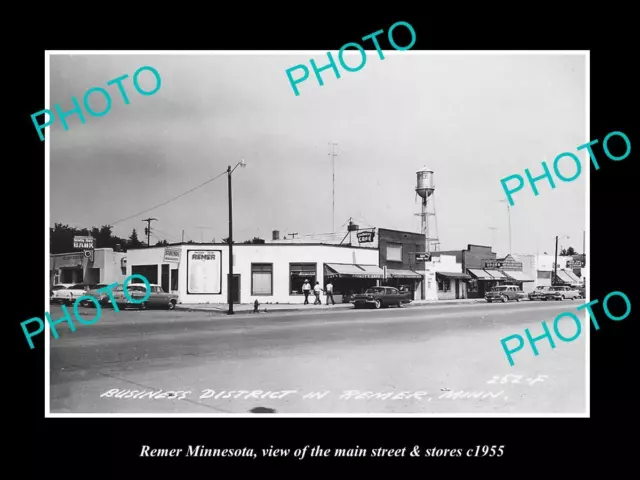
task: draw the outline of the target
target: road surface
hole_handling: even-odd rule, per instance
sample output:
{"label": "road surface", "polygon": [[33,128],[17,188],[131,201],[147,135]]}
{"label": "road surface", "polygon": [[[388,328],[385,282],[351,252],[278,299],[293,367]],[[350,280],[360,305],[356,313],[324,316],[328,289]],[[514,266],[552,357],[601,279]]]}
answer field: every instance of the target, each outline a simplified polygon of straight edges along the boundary
{"label": "road surface", "polygon": [[[510,367],[499,340],[529,328],[533,337],[543,334],[541,322],[546,321],[552,330],[554,317],[564,311],[573,311],[583,301],[527,302],[499,304],[434,305],[376,310],[332,309],[321,312],[298,312],[226,315],[181,311],[104,311],[100,321],[92,325],[78,324],[74,333],[61,323],[58,328],[60,338],[50,341],[50,407],[52,413],[139,413],[245,414],[257,407],[284,414],[325,413],[419,413],[423,414],[486,413],[585,413],[585,353],[587,324],[582,313],[582,335],[569,344],[554,338],[557,347],[553,350],[546,339],[537,343],[540,354],[535,357],[529,345],[514,354],[515,365]],[[565,337],[573,336],[576,327],[566,318],[559,327]],[[51,306],[53,319],[63,317],[59,307]],[[94,309],[81,309],[89,319],[96,313]]]}

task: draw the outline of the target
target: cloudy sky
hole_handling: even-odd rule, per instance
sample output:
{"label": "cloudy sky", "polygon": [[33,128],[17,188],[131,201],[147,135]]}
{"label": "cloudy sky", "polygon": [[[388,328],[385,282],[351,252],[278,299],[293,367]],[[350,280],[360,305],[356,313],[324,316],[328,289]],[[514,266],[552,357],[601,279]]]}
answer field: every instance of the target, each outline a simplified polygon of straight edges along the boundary
{"label": "cloudy sky", "polygon": [[[151,97],[137,94],[129,77],[124,83],[131,103],[125,106],[115,86],[106,87],[112,94],[112,109],[105,117],[89,117],[83,125],[76,114],[68,118],[69,130],[65,131],[58,120],[46,131],[51,134],[51,221],[85,227],[114,224],[114,233],[127,238],[135,227],[142,238],[147,216],[155,217],[153,240],[180,241],[183,229],[186,239],[210,241],[228,236],[227,176],[163,206],[125,221],[118,221],[171,199],[221,173],[244,158],[248,167],[233,174],[234,237],[238,242],[256,236],[271,238],[271,231],[305,234],[332,232],[332,173],[328,142],[339,142],[336,164],[335,223],[337,230],[352,217],[361,225],[419,232],[419,204],[415,197],[415,172],[424,165],[435,171],[438,232],[442,250],[464,248],[468,244],[492,244],[500,254],[508,251],[508,215],[500,179],[528,168],[536,175],[542,174],[543,159],[551,166],[555,156],[586,142],[585,59],[580,55],[432,55],[413,52],[388,52],[382,61],[374,50],[363,69],[336,79],[330,69],[322,73],[326,83],[321,88],[313,77],[298,85],[302,94],[295,97],[284,70],[313,58],[322,66],[323,54],[221,55],[52,55],[50,104],[70,111],[72,95],[80,100],[88,89],[150,64],[162,77],[162,88]],[[541,180],[537,198],[528,187],[515,194],[511,215],[513,253],[553,252],[555,234],[572,238],[560,242],[581,252],[585,221],[585,168],[579,179],[568,184],[556,180],[556,190]],[[155,80],[147,71],[140,76],[142,88],[151,89]],[[104,100],[96,93],[90,103],[96,111],[103,110]],[[568,177],[575,171],[569,162],[559,169]]]}

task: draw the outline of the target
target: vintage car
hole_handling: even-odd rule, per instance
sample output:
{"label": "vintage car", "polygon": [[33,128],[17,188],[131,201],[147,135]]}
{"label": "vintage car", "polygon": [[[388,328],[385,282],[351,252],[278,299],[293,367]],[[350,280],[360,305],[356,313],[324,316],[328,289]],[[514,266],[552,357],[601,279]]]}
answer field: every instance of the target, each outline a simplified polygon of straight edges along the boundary
{"label": "vintage car", "polygon": [[552,286],[549,290],[545,295],[545,300],[555,300],[557,301],[567,299],[576,299],[580,298],[580,292],[576,289],[572,287],[568,286]]}
{"label": "vintage car", "polygon": [[[129,306],[141,309],[152,308],[161,308],[174,309],[178,300],[178,295],[164,292],[161,286],[156,284],[150,284],[151,291],[149,297],[143,303],[134,303],[124,295],[123,285],[120,285],[113,290],[113,296],[119,309],[124,309]],[[128,284],[128,290],[129,296],[136,302],[145,297],[147,292],[145,284]],[[103,301],[107,306],[112,304],[111,299],[107,296]]]}
{"label": "vintage car", "polygon": [[86,295],[87,286],[82,283],[78,283],[70,286],[66,288],[58,289],[54,291],[50,299],[51,303],[55,303],[67,305],[72,305],[77,298]]}
{"label": "vintage car", "polygon": [[545,295],[549,290],[550,286],[537,286],[534,291],[533,291],[528,294],[529,300],[545,300]]}
{"label": "vintage car", "polygon": [[[104,304],[104,300],[109,296],[104,292],[99,293],[98,291],[108,286],[110,284],[104,283],[94,285],[90,286],[88,290],[83,294],[87,296],[94,296],[102,306]],[[79,304],[84,307],[95,307],[95,303],[89,300],[84,300]]]}
{"label": "vintage car", "polygon": [[355,308],[362,308],[366,306],[370,306],[377,309],[384,307],[388,307],[392,305],[400,307],[411,302],[411,292],[406,292],[402,293],[397,288],[384,286],[368,288],[363,294],[356,294],[351,297],[350,303],[353,303]]}
{"label": "vintage car", "polygon": [[488,303],[491,303],[495,301],[507,302],[509,300],[514,300],[519,301],[525,298],[524,292],[514,285],[501,285],[499,286],[493,287],[490,291],[485,293],[485,298]]}

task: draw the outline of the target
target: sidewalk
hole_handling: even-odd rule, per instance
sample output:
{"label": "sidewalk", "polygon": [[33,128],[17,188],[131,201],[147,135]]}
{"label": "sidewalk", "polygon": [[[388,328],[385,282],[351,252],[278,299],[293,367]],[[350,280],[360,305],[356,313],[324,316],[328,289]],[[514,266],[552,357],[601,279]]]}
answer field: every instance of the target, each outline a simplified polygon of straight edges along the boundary
{"label": "sidewalk", "polygon": [[[261,304],[258,310],[262,313],[293,311],[319,311],[336,310],[354,308],[352,304],[348,303],[338,303],[334,305],[292,304],[284,304]],[[484,299],[458,299],[454,300],[438,300],[434,301],[418,300],[414,301],[402,308],[408,308],[432,306],[463,304],[486,303]],[[177,304],[175,310],[192,311],[201,311],[215,313],[226,313],[228,310],[228,304]],[[253,311],[253,304],[234,304],[233,310],[238,313],[249,313]]]}

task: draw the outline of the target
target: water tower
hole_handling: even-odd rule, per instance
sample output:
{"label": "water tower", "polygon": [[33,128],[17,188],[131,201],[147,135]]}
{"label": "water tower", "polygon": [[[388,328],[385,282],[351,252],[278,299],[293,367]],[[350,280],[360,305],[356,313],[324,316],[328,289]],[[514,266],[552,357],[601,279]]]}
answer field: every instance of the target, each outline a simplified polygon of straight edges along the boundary
{"label": "water tower", "polygon": [[[434,178],[434,172],[425,166],[416,172],[417,176],[416,194],[420,196],[422,200],[422,208],[421,213],[415,215],[421,216],[421,232],[425,235],[426,247],[426,252],[431,252],[431,242],[438,242],[437,233],[437,225],[435,209],[434,194],[435,189]],[[430,232],[434,233],[433,237],[430,236]],[[432,222],[428,219],[432,217]]]}

